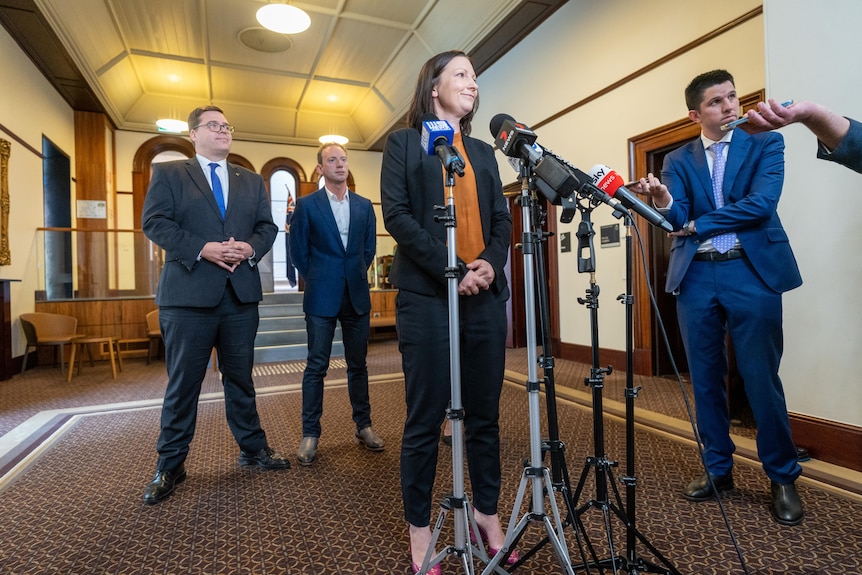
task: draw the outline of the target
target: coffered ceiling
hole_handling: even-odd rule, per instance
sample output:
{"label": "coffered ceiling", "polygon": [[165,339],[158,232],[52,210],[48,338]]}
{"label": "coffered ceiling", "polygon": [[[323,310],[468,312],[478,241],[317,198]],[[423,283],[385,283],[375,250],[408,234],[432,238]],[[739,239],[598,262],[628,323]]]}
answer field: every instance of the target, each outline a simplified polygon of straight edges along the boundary
{"label": "coffered ceiling", "polygon": [[567,0],[312,0],[291,2],[311,15],[311,29],[290,37],[263,30],[254,17],[263,0],[0,0],[0,21],[75,109],[105,112],[118,129],[156,133],[155,120],[165,117],[185,119],[190,109],[209,102],[222,107],[240,139],[316,146],[319,135],[337,133],[347,136],[355,149],[380,149],[387,132],[402,125],[420,66],[433,54],[453,48],[470,53],[479,74]]}

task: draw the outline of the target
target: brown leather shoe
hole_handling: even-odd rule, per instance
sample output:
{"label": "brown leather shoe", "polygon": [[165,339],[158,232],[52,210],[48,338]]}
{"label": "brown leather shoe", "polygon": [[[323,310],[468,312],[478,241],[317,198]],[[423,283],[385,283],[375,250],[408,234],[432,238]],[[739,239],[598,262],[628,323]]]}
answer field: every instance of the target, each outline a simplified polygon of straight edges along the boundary
{"label": "brown leather shoe", "polygon": [[289,469],[291,463],[276,451],[269,447],[266,447],[255,453],[251,453],[241,450],[239,458],[239,465],[246,466],[256,465],[264,469],[272,470]]}
{"label": "brown leather shoe", "polygon": [[800,524],[804,514],[801,500],[794,483],[784,484],[780,484],[773,481],[771,484],[771,512],[774,519],[780,524],[791,526]]}
{"label": "brown leather shoe", "polygon": [[[710,500],[714,498],[714,492],[712,486],[708,480],[707,473],[694,480],[687,485],[683,492],[684,497],[690,501],[698,502]],[[727,475],[719,477],[711,474],[708,474],[719,493],[723,492],[732,491],[734,488],[732,473],[728,473]]]}
{"label": "brown leather shoe", "polygon": [[186,479],[186,472],[182,463],[178,467],[172,470],[157,470],[153,479],[146,487],[143,497],[143,503],[150,505],[158,503],[165,499],[173,493],[177,485]]}
{"label": "brown leather shoe", "polygon": [[303,437],[297,452],[297,459],[301,465],[308,466],[312,464],[316,458],[316,455],[318,446],[319,438],[315,437]]}
{"label": "brown leather shoe", "polygon": [[359,442],[365,446],[369,450],[373,452],[380,452],[384,450],[384,442],[376,433],[370,425],[358,431],[354,434]]}

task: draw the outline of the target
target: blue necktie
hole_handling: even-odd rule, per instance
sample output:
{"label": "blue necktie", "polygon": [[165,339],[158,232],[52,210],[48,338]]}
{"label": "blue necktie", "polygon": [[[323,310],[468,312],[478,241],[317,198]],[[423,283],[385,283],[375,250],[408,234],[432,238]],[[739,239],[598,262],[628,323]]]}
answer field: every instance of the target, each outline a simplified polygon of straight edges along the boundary
{"label": "blue necktie", "polygon": [[224,218],[226,210],[222,185],[217,173],[218,163],[213,162],[209,164],[211,171],[212,190],[220,211],[222,218]]}
{"label": "blue necktie", "polygon": [[[722,189],[725,167],[725,158],[723,152],[724,147],[729,143],[726,142],[716,142],[709,147],[715,153],[712,176],[713,193],[717,210],[724,206],[724,198]],[[713,247],[720,253],[725,253],[735,245],[736,241],[736,234],[732,232],[713,236],[712,241]]]}

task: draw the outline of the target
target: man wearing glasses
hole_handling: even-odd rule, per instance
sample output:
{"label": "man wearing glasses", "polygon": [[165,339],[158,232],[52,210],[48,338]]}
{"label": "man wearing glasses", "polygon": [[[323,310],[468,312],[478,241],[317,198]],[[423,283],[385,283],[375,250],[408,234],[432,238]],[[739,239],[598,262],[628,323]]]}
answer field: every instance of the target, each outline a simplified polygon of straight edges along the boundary
{"label": "man wearing glasses", "polygon": [[143,206],[142,229],[148,238],[165,250],[165,261],[156,298],[169,378],[162,410],[156,475],[145,489],[143,501],[155,505],[173,493],[175,486],[187,478],[184,465],[194,433],[198,400],[212,349],[216,348],[224,389],[225,409],[229,427],[240,448],[239,464],[271,469],[287,469],[290,463],[269,446],[257,412],[252,376],[254,340],[259,321],[258,304],[263,295],[257,262],[270,250],[279,230],[272,220],[270,204],[261,176],[226,161],[231,146],[233,129],[218,106],[209,106],[195,109],[189,116],[190,138],[197,152],[194,158],[153,165],[151,183]]}

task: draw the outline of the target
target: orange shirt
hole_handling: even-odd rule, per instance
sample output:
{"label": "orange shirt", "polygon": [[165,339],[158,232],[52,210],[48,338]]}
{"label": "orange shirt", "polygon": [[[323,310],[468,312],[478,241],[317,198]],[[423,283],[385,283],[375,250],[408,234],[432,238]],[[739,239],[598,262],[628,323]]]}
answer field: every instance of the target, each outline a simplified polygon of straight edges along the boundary
{"label": "orange shirt", "polygon": [[460,132],[454,134],[453,143],[465,160],[464,177],[456,176],[453,190],[456,219],[456,251],[459,258],[467,263],[473,262],[485,249],[479,205],[476,180],[469,158],[466,153]]}

